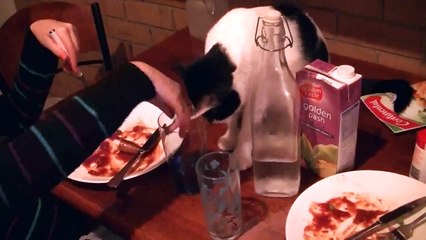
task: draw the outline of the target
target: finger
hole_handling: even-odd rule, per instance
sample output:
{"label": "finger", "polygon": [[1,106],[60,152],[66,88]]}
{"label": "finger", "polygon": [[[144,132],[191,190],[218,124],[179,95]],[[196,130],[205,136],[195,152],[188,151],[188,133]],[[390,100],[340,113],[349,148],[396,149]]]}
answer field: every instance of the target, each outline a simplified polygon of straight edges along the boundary
{"label": "finger", "polygon": [[176,130],[179,126],[179,135],[182,137],[184,137],[189,130],[189,123],[186,123],[186,121],[182,121],[178,118],[176,118],[168,127],[169,130],[172,131]]}
{"label": "finger", "polygon": [[[67,24],[66,26],[68,31],[70,35],[71,41],[74,46],[74,47],[76,50],[76,52],[78,52],[80,48],[79,47],[79,43],[77,30],[74,25],[70,24]],[[74,72],[73,69],[73,67],[70,61],[66,61],[63,66],[63,70],[68,73]],[[77,67],[78,69],[78,63],[76,63]],[[77,73],[80,72],[79,69]]]}
{"label": "finger", "polygon": [[73,43],[71,39],[71,34],[68,30],[67,28],[62,28],[55,31],[57,32],[59,38],[66,50],[68,54],[68,58],[67,61],[69,64],[71,68],[72,72],[76,73],[80,72],[78,71],[77,62],[77,50]]}
{"label": "finger", "polygon": [[184,137],[189,130],[189,123],[185,125],[181,124],[181,127],[179,129],[179,136]]}
{"label": "finger", "polygon": [[71,29],[69,30],[71,37],[71,39],[77,51],[80,51],[79,43],[78,32],[76,28],[74,27],[76,26],[71,25]]}
{"label": "finger", "polygon": [[55,30],[51,30],[50,32],[49,30],[49,39],[46,44],[47,45],[46,48],[50,49],[54,55],[55,55],[59,58],[64,61],[66,61],[68,57],[68,53],[67,53],[66,49],[59,44],[57,42],[58,37],[54,31]]}
{"label": "finger", "polygon": [[69,62],[70,61],[65,61],[63,66],[62,67],[64,72],[68,73],[72,73],[73,71],[71,66]]}
{"label": "finger", "polygon": [[169,131],[173,131],[179,127],[179,123],[176,118],[172,123],[168,126],[167,127]]}
{"label": "finger", "polygon": [[187,132],[189,130],[191,118],[190,112],[187,107],[182,107],[181,105],[181,109],[176,114],[177,123],[179,124],[179,131],[181,136]]}

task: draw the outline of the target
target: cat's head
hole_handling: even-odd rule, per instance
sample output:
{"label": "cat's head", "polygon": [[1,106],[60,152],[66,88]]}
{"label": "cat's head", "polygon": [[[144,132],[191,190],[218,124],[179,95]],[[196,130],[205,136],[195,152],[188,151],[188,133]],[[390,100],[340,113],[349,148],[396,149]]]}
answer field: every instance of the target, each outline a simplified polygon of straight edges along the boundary
{"label": "cat's head", "polygon": [[233,73],[236,69],[236,66],[232,63],[223,46],[219,44],[215,44],[205,55],[194,62],[190,65],[182,68],[180,72],[189,97],[194,107],[195,111],[194,115],[199,116],[203,114],[209,121],[223,120],[232,114],[237,109],[240,104],[240,99],[238,93],[232,88],[233,84]]}

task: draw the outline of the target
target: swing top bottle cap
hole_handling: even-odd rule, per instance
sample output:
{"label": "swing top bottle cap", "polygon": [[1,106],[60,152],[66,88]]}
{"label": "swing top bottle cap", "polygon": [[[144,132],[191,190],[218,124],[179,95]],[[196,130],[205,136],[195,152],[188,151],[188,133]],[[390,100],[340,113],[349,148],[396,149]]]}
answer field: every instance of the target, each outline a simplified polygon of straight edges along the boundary
{"label": "swing top bottle cap", "polygon": [[279,11],[275,10],[270,10],[266,12],[266,16],[264,17],[264,21],[271,22],[271,23],[275,22],[279,22],[281,19],[281,13]]}

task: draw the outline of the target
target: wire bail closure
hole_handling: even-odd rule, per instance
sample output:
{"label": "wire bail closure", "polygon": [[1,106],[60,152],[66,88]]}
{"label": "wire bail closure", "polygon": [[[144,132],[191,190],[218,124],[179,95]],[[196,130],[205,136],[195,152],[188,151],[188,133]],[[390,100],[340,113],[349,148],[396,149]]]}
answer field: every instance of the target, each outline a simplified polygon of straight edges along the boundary
{"label": "wire bail closure", "polygon": [[[284,23],[285,21],[285,25],[283,24],[283,27],[284,32],[283,34],[279,33],[275,35],[282,35],[282,39],[281,37],[280,42],[283,46],[277,49],[269,49],[265,48],[265,45],[268,44],[268,39],[265,35],[264,29],[264,25],[280,27],[279,26],[280,23],[271,23],[267,21],[264,20],[265,17],[259,17],[257,21],[256,27],[255,38],[256,46],[260,47],[263,50],[271,52],[274,52],[283,50],[288,47],[292,47],[293,45],[293,39],[292,35],[287,19],[282,16],[281,15],[282,21]],[[259,23],[262,19],[262,27],[259,32]],[[289,36],[286,35],[287,31]]]}

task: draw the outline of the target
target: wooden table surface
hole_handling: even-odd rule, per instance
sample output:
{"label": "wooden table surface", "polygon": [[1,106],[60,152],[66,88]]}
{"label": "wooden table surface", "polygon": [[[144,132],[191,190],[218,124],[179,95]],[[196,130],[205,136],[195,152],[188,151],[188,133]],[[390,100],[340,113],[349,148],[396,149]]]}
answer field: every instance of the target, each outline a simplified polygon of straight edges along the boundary
{"label": "wooden table surface", "polygon": [[[104,184],[87,184],[66,180],[59,184],[53,191],[55,195],[92,217],[99,220],[105,225],[115,231],[126,239],[195,239],[200,240],[209,238],[202,210],[200,195],[187,196],[176,194],[166,163],[158,168],[141,176],[124,182],[118,191],[110,189]],[[380,122],[361,103],[356,158],[356,169],[383,170],[407,175],[410,165],[415,142],[415,131],[398,134],[394,134]],[[285,222],[287,214],[296,197],[284,198],[267,198],[255,194],[253,185],[252,170],[241,171],[241,181],[244,233],[240,239],[285,239]],[[146,62],[156,67],[167,75],[177,80],[176,65],[189,63],[202,54],[203,50],[203,43],[189,36],[188,29],[183,29],[159,44],[149,49],[136,58]],[[336,65],[343,64],[353,65],[357,71],[367,77],[380,78],[386,78],[399,77],[408,79],[413,82],[422,80],[410,74],[339,56],[332,56],[331,62]],[[208,130],[209,148],[213,150],[217,148],[216,141],[225,131],[225,125],[211,125]],[[302,168],[300,193],[320,179],[308,171]]]}

